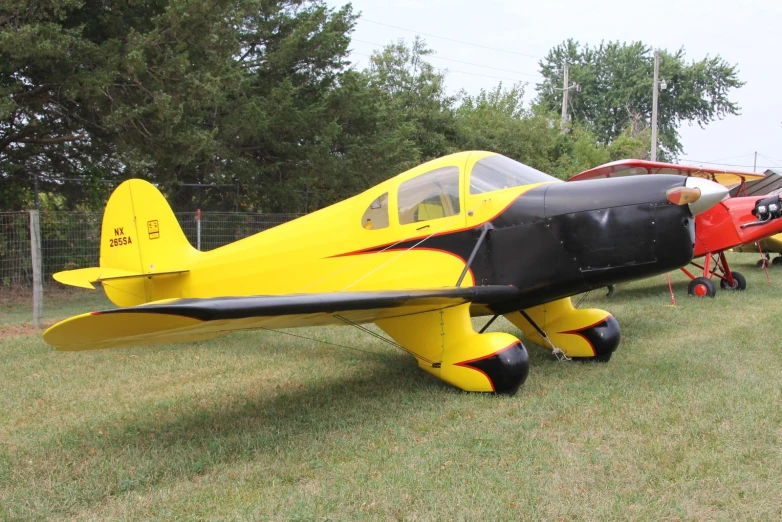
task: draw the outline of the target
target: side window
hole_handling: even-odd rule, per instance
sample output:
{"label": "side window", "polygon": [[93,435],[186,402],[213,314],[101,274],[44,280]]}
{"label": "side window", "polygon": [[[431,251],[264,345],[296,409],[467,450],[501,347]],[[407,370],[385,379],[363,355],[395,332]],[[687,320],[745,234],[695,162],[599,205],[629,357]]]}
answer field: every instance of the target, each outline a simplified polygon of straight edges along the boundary
{"label": "side window", "polygon": [[388,193],[385,193],[373,201],[362,216],[361,223],[364,228],[369,230],[373,230],[385,228],[389,226],[388,197]]}
{"label": "side window", "polygon": [[401,184],[399,188],[398,199],[400,224],[406,224],[451,216],[460,213],[459,186],[459,167],[443,167],[418,176]]}

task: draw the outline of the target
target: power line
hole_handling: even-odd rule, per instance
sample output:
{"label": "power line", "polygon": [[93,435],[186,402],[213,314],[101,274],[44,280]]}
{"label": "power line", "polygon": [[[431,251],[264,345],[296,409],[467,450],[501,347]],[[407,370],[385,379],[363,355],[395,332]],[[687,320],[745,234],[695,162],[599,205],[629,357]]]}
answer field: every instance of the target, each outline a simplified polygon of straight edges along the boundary
{"label": "power line", "polygon": [[568,100],[569,107],[570,105],[571,113],[575,115],[576,115],[576,111],[572,103],[572,99],[570,97]]}
{"label": "power line", "polygon": [[[449,58],[442,57],[437,55],[426,55],[427,58],[432,58],[478,67],[517,74],[539,78],[544,78],[538,74],[505,69],[478,64]],[[381,47],[386,47],[382,44],[366,41],[354,38],[352,41],[358,42]],[[355,53],[358,54],[362,53]]]}
{"label": "power line", "polygon": [[774,160],[774,158],[772,158],[766,155],[759,153],[758,152],[758,156],[760,156],[770,161],[776,165],[774,166],[781,167],[782,167],[782,165],[778,165],[780,164],[778,162],[781,160]]}
{"label": "power line", "polygon": [[753,152],[749,152],[749,153],[733,156],[721,158],[718,158],[712,161],[721,161],[738,158],[747,156],[751,156],[755,153]]}
{"label": "power line", "polygon": [[522,82],[526,80],[524,80],[509,78],[492,76],[469,72],[450,69],[442,69],[436,68],[438,71],[443,72],[455,73],[464,74],[483,77],[492,79],[505,80],[515,82]]}
{"label": "power line", "polygon": [[374,24],[414,33],[456,43],[473,46],[479,48],[491,50],[516,55],[537,59],[542,59],[542,57],[530,54],[498,48],[491,47],[483,45],[445,37],[401,27],[371,20],[361,17],[361,20]]}
{"label": "power line", "polygon": [[[750,151],[749,153],[717,159],[710,161],[692,159],[686,156],[681,156],[688,161],[695,163],[703,163],[724,166],[754,168],[752,167],[768,169],[773,167],[754,165],[735,164],[727,163],[719,163],[723,160],[750,156],[756,153]],[[782,167],[779,163],[782,163],[782,161],[764,154],[757,152],[757,155],[762,157],[775,164],[776,167]]]}
{"label": "power line", "polygon": [[[686,158],[686,161],[694,163],[702,163],[714,165],[725,166],[738,167],[742,167],[752,169],[753,165],[732,164],[726,163],[721,163],[710,161],[698,160],[696,159]],[[772,168],[767,166],[759,166],[758,164],[757,168],[761,168],[765,169]]]}
{"label": "power line", "polygon": [[[457,73],[478,76],[486,78],[502,80],[510,81],[515,82],[521,82],[526,81],[516,78],[510,78],[493,76],[482,74],[456,70],[450,69],[445,69],[434,67],[435,70],[442,73]],[[371,58],[373,56],[362,53],[354,52],[352,53],[357,55]]]}

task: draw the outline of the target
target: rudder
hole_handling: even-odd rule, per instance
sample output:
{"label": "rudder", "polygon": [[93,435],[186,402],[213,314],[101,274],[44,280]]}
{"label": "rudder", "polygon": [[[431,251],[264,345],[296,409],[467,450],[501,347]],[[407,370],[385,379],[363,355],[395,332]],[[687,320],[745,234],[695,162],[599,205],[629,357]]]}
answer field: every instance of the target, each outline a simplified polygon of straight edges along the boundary
{"label": "rudder", "polygon": [[[131,306],[168,297],[178,297],[178,287],[184,274],[199,254],[188,241],[170,207],[158,189],[144,180],[130,179],[119,185],[110,197],[104,212],[101,233],[100,268],[126,271],[140,276],[101,281],[110,300],[119,306]],[[162,273],[169,273],[158,277],[151,277]]]}

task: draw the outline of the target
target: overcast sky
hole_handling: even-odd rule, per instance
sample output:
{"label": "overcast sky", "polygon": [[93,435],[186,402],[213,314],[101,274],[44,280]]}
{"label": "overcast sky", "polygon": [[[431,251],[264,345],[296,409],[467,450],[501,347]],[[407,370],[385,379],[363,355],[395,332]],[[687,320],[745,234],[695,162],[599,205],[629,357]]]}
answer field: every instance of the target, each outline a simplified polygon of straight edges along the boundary
{"label": "overcast sky", "polygon": [[[717,55],[738,66],[740,79],[746,82],[746,86],[731,92],[731,99],[741,106],[741,115],[714,122],[703,129],[685,124],[680,130],[684,153],[679,162],[705,165],[709,162],[732,165],[752,171],[755,150],[759,172],[764,167],[782,167],[782,24],[782,0],[694,0],[660,0],[646,3],[615,0],[596,2],[550,0],[521,2],[486,0],[354,0],[353,7],[362,16],[353,35],[353,60],[359,68],[365,67],[370,53],[400,38],[410,41],[418,33],[436,53],[429,61],[438,68],[448,69],[447,86],[452,93],[464,89],[471,93],[493,88],[501,81],[507,85],[516,81],[529,82],[527,90],[531,100],[538,77],[538,62],[550,49],[568,38],[592,45],[611,40],[626,42],[638,40],[656,48],[674,51],[683,46],[689,61]],[[329,0],[336,7],[344,2]]]}

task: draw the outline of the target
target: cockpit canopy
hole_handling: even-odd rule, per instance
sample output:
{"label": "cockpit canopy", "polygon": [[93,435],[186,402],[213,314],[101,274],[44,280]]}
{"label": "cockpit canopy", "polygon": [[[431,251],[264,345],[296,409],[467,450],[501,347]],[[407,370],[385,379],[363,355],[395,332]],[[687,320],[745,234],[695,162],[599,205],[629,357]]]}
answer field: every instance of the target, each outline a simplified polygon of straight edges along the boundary
{"label": "cockpit canopy", "polygon": [[478,194],[535,183],[557,181],[557,179],[536,169],[501,155],[492,155],[480,160],[473,166],[470,177],[470,194]]}
{"label": "cockpit canopy", "polygon": [[399,223],[406,224],[451,216],[460,213],[459,168],[454,166],[450,166],[433,170],[404,182],[400,185],[398,193]]}
{"label": "cockpit canopy", "polygon": [[361,224],[365,229],[372,230],[385,228],[390,225],[389,214],[396,211],[400,225],[456,216],[462,212],[463,205],[462,179],[469,179],[469,196],[537,183],[559,181],[555,178],[538,170],[501,155],[492,154],[477,160],[467,174],[464,169],[454,165],[437,167],[419,174],[402,182],[396,191],[395,206],[387,191],[375,198],[363,214]]}

